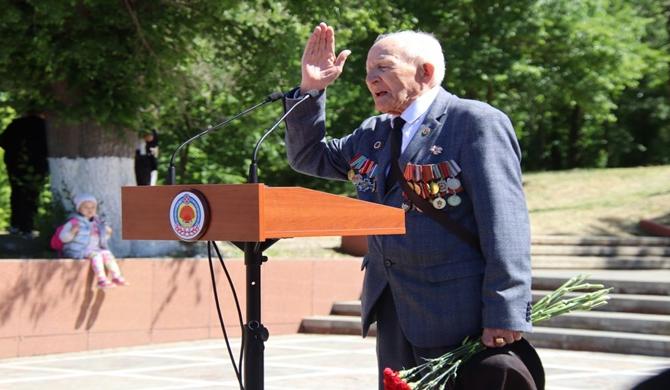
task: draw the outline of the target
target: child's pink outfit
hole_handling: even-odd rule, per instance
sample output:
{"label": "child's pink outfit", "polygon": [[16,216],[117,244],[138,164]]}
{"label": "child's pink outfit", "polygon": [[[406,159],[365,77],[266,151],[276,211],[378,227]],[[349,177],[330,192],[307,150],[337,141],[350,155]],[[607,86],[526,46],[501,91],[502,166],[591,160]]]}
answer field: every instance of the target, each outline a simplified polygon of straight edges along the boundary
{"label": "child's pink outfit", "polygon": [[[105,225],[97,218],[93,218],[88,220],[78,213],[74,217],[76,221],[70,220],[64,226],[59,236],[64,245],[64,254],[69,257],[78,258],[86,258],[90,260],[92,269],[98,280],[98,288],[107,288],[128,285],[122,275],[119,267],[114,256],[106,247],[106,236]],[[73,232],[73,225],[79,225],[79,230],[76,235]],[[106,269],[110,272],[111,280],[107,278]]]}

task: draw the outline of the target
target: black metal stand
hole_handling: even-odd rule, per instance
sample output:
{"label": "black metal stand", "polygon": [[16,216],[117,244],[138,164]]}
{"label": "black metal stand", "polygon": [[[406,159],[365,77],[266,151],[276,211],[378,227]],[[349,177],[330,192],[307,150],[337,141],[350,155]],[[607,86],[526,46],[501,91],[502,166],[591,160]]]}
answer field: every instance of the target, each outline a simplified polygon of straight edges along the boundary
{"label": "black metal stand", "polygon": [[[244,365],[243,374],[245,390],[262,390],[264,386],[264,342],[269,338],[269,332],[263,325],[261,321],[261,264],[268,259],[262,255],[263,251],[275,243],[278,239],[272,239],[261,242],[248,242],[236,245],[243,248],[245,254],[247,305],[247,321],[244,331],[245,338],[244,347]],[[258,177],[257,154],[261,144],[298,105],[310,98],[315,98],[319,92],[311,91],[282,115],[262,136],[257,142],[254,148],[246,182],[252,184],[258,183]]]}
{"label": "black metal stand", "polygon": [[[245,390],[262,390],[264,386],[264,343],[269,337],[269,330],[261,323],[261,264],[269,259],[262,253],[279,239],[271,239],[263,242],[256,242],[234,243],[244,251],[245,255],[246,279],[246,323],[244,329],[244,356],[243,381]],[[257,166],[254,159],[249,167],[248,183],[258,183]]]}
{"label": "black metal stand", "polygon": [[245,325],[244,364],[243,374],[245,390],[260,390],[264,388],[264,342],[268,340],[269,333],[261,321],[261,264],[268,259],[262,254],[263,250],[274,244],[278,240],[270,240],[262,243],[256,242],[248,242],[244,243],[246,274],[246,290],[247,298],[246,317],[247,321]]}

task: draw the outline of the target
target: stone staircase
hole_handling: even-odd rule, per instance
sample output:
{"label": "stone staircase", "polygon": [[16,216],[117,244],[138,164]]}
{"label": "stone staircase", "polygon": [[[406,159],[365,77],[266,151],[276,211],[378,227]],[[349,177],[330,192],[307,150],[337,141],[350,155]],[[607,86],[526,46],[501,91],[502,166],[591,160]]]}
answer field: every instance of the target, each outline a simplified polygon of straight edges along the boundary
{"label": "stone staircase", "polygon": [[[557,317],[536,326],[533,333],[525,335],[536,347],[661,356],[670,356],[670,238],[635,237],[627,238],[597,237],[538,237],[533,239],[533,300],[536,301],[571,277],[581,273],[592,275],[588,280],[593,283],[601,283],[614,289],[608,304],[590,312],[577,312]],[[309,317],[302,320],[301,333],[360,334],[360,301],[334,302],[330,315]]]}
{"label": "stone staircase", "polygon": [[670,269],[670,238],[664,237],[580,237],[558,236],[542,236],[533,238],[531,250],[533,269]]}

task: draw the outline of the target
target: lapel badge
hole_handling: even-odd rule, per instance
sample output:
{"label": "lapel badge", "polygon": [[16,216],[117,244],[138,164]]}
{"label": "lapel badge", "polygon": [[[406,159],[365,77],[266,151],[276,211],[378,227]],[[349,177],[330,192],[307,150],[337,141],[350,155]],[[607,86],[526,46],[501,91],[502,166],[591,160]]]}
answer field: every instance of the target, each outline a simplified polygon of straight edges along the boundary
{"label": "lapel badge", "polygon": [[429,127],[425,127],[421,129],[421,135],[425,137],[426,136],[430,134],[431,130]]}
{"label": "lapel badge", "polygon": [[430,150],[433,155],[438,155],[442,153],[443,149],[442,147],[437,145],[434,145],[430,147]]}
{"label": "lapel badge", "polygon": [[377,141],[373,144],[373,148],[376,149],[380,149],[382,147],[382,143],[381,141]]}

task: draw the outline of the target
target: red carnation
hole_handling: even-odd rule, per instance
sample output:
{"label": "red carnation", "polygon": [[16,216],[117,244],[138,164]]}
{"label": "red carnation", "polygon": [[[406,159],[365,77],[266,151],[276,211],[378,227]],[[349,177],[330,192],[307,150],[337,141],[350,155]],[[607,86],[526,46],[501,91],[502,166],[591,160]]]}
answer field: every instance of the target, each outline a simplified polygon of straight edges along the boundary
{"label": "red carnation", "polygon": [[393,370],[389,368],[384,368],[384,390],[411,390],[411,388],[401,377],[398,372]]}

